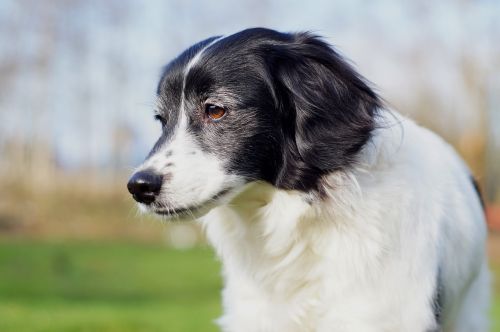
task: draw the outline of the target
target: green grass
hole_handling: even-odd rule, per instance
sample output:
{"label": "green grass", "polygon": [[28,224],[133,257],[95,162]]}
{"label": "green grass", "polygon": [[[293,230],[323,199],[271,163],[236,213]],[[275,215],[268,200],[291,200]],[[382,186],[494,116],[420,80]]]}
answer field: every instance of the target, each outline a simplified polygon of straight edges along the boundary
{"label": "green grass", "polygon": [[155,245],[138,245],[110,243],[76,243],[68,244],[13,242],[0,244],[0,332],[76,331],[176,331],[218,331],[213,321],[220,313],[219,296],[221,286],[219,274],[219,267],[210,250],[206,248],[178,251]]}
{"label": "green grass", "polygon": [[[25,240],[0,243],[0,332],[60,332],[98,331],[103,332],[160,331],[165,332],[218,331],[212,320],[220,315],[220,267],[210,249],[202,248],[180,251],[155,245],[91,242],[56,243],[50,242],[30,242]],[[500,331],[500,294],[497,286],[492,311],[492,331]],[[493,269],[498,277],[500,266],[496,264]]]}

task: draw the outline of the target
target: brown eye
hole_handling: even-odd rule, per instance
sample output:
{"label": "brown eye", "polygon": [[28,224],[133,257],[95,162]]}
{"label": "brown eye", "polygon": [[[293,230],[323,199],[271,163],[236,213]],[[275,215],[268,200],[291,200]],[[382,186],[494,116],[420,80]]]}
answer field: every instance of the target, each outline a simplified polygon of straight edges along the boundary
{"label": "brown eye", "polygon": [[224,116],[226,112],[225,109],[219,106],[214,105],[210,104],[207,104],[205,110],[207,115],[213,120],[218,120]]}

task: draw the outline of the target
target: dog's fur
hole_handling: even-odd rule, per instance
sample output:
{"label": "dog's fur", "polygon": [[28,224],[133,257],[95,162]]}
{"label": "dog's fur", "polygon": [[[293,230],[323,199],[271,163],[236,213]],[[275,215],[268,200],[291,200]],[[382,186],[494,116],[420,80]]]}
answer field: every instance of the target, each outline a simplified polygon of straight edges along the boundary
{"label": "dog's fur", "polygon": [[[224,315],[218,321],[223,331],[342,331],[486,331],[489,285],[485,249],[486,226],[479,198],[467,169],[451,147],[434,134],[395,112],[386,109],[378,96],[338,53],[318,37],[307,33],[283,33],[260,28],[245,30],[230,36],[210,38],[191,47],[165,67],[158,89],[157,118],[162,122],[163,134],[139,170],[162,175],[163,184],[153,203],[140,205],[145,209],[171,218],[200,217],[208,235],[223,263],[225,286],[223,293]],[[218,105],[226,111],[222,118],[214,120],[207,116],[205,104]]]}

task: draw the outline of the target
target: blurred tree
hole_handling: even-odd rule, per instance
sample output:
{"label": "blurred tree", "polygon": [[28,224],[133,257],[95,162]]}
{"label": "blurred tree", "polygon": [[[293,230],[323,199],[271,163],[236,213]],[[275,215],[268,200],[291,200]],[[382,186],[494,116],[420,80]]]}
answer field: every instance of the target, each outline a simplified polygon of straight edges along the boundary
{"label": "blurred tree", "polygon": [[40,182],[59,178],[69,170],[92,172],[88,182],[101,175],[108,179],[125,165],[132,165],[142,157],[154,135],[148,104],[141,113],[133,111],[142,103],[149,104],[154,97],[154,86],[159,68],[180,51],[194,42],[211,35],[226,34],[245,27],[261,25],[283,30],[297,30],[308,29],[332,38],[341,50],[372,71],[368,76],[383,89],[382,93],[404,113],[413,109],[412,116],[444,137],[458,148],[483,183],[490,179],[488,197],[495,197],[492,193],[500,181],[496,173],[500,163],[493,159],[498,155],[494,133],[490,133],[486,144],[486,125],[493,129],[500,126],[497,121],[498,101],[493,101],[496,87],[488,83],[488,77],[498,75],[500,21],[491,13],[500,7],[492,2],[459,1],[445,0],[438,2],[421,1],[407,2],[390,1],[379,3],[343,0],[333,2],[321,1],[314,6],[280,0],[244,0],[235,7],[230,0],[213,3],[177,0],[165,1],[109,0],[104,2],[80,0],[55,0],[48,2],[33,0],[0,0],[0,140],[1,168],[36,179]]}
{"label": "blurred tree", "polygon": [[[491,77],[488,86],[488,97],[489,111],[487,121],[488,135],[486,153],[487,162],[486,163],[485,186],[485,190],[488,201],[500,203],[500,97],[499,93],[500,89],[500,77],[496,75]],[[497,64],[500,69],[500,60],[499,60]],[[498,59],[500,59],[500,53],[499,55]]]}

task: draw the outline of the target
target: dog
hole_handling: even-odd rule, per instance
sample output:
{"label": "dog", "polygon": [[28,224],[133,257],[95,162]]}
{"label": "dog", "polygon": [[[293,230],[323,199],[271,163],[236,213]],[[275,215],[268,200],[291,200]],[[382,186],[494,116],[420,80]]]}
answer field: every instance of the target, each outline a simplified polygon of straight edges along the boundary
{"label": "dog", "polygon": [[142,165],[134,173],[128,183],[128,189],[141,208],[169,219],[199,219],[223,264],[223,316],[217,321],[223,331],[251,332],[340,331],[486,331],[488,323],[489,277],[485,248],[487,230],[480,196],[468,169],[449,145],[436,135],[387,107],[367,81],[323,39],[308,32],[283,33],[263,28],[252,28],[228,36],[208,38],[187,49],[164,68],[157,90],[156,118],[161,123],[162,134]]}

